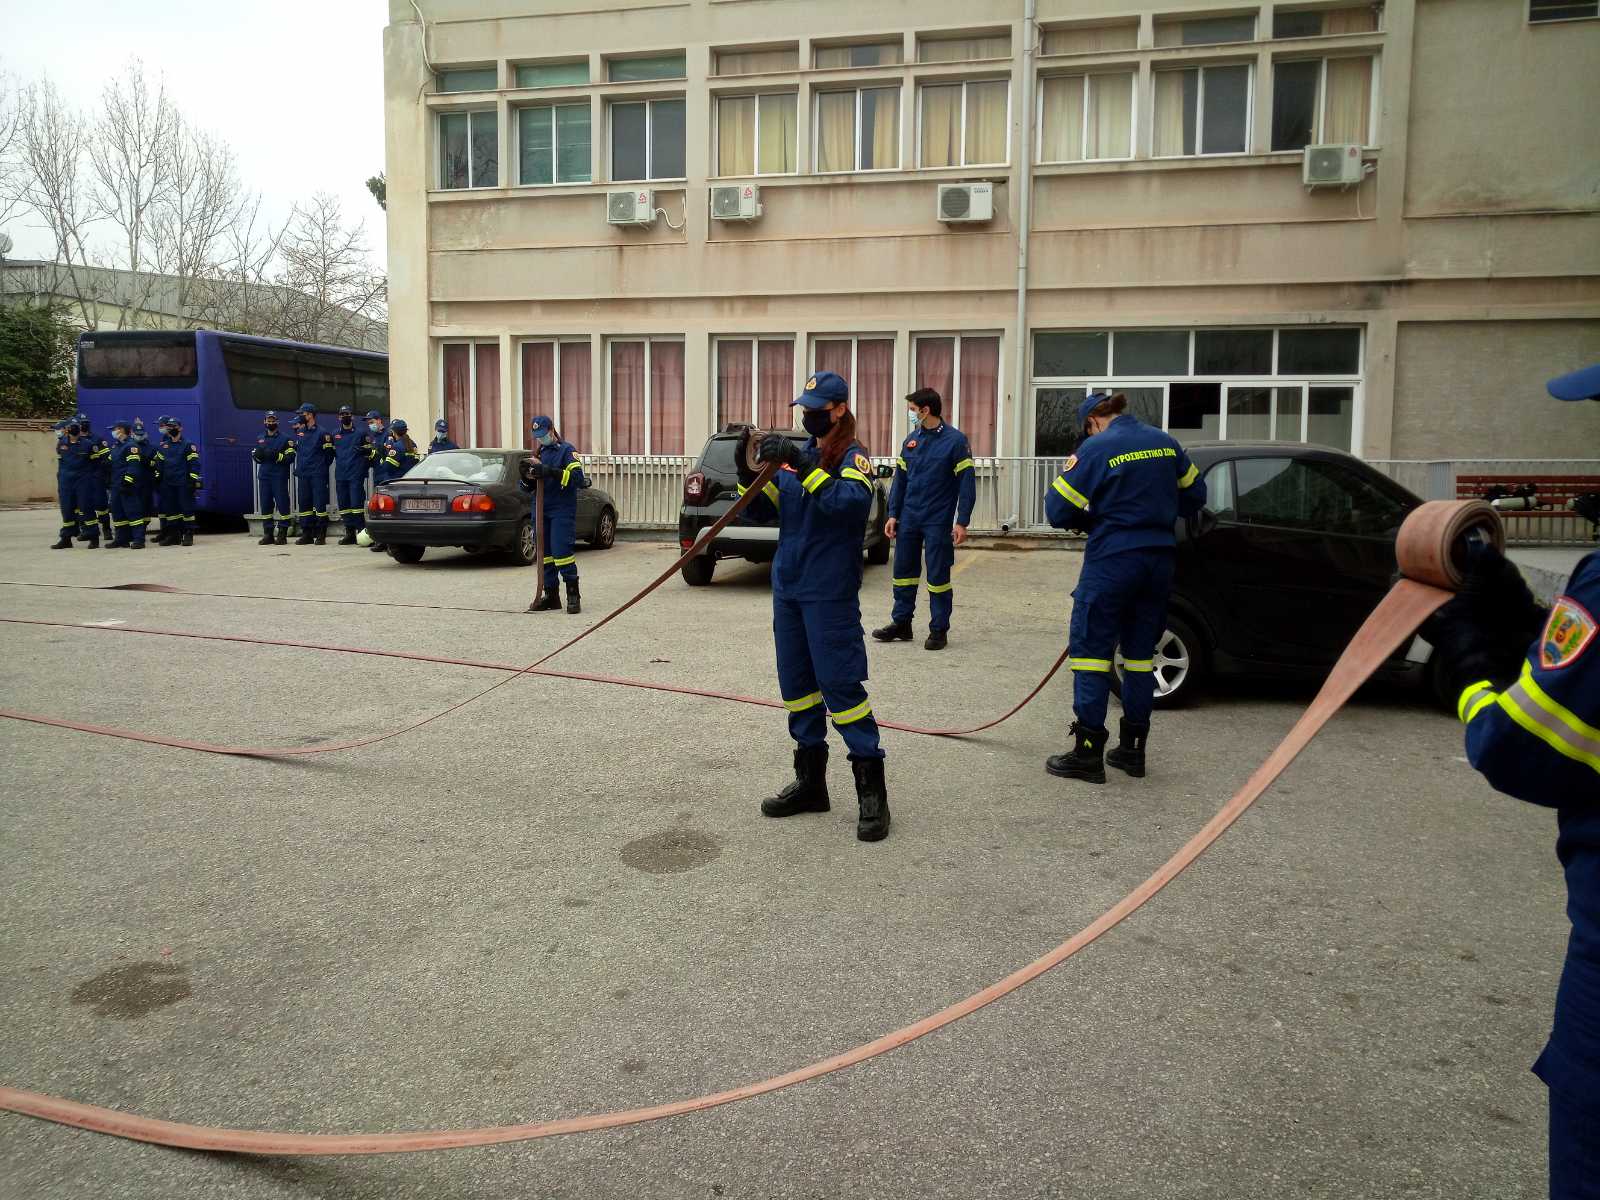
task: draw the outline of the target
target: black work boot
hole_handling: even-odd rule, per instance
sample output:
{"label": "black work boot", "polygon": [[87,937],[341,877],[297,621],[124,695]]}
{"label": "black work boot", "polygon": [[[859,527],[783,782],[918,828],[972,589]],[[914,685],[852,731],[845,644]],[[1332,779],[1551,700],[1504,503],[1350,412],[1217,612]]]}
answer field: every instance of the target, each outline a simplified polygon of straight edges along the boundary
{"label": "black work boot", "polygon": [[284,545],[288,544],[287,531],[287,526],[280,526],[276,532],[275,541],[275,545]]}
{"label": "black work boot", "polygon": [[562,608],[559,591],[559,584],[545,585],[540,600],[535,604],[530,604],[528,612],[555,611]]}
{"label": "black work boot", "polygon": [[112,538],[112,524],[109,516],[101,516],[99,519],[99,525],[104,537],[108,539]]}
{"label": "black work boot", "polygon": [[764,816],[779,818],[804,813],[829,811],[830,805],[826,780],[826,769],[829,754],[827,744],[810,747],[797,747],[794,751],[794,764],[795,778],[775,796],[763,800],[760,807]]}
{"label": "black work boot", "polygon": [[913,629],[909,622],[893,622],[872,632],[872,637],[879,642],[910,641],[913,637]]}
{"label": "black work boot", "polygon": [[327,528],[326,523],[320,523],[316,528],[314,539],[314,544],[321,546],[326,544]]}
{"label": "black work boot", "polygon": [[1074,722],[1070,728],[1076,739],[1074,749],[1069,753],[1052,756],[1047,760],[1046,771],[1054,776],[1099,784],[1105,783],[1104,760],[1105,746],[1109,735],[1107,729],[1090,727]]}
{"label": "black work boot", "polygon": [[312,545],[315,541],[315,535],[308,529],[302,531],[301,535],[295,539],[293,544],[298,545]]}
{"label": "black work boot", "polygon": [[925,649],[935,651],[944,649],[947,644],[947,631],[941,630],[931,630],[924,644]]}
{"label": "black work boot", "polygon": [[566,591],[567,597],[566,610],[567,614],[577,614],[581,612],[580,593],[579,585],[577,579],[566,582]]}
{"label": "black work boot", "polygon": [[1135,778],[1145,777],[1145,752],[1149,729],[1149,724],[1137,724],[1122,718],[1119,724],[1119,745],[1106,752],[1105,762]]}
{"label": "black work boot", "polygon": [[856,784],[859,810],[857,832],[858,840],[870,842],[881,840],[887,836],[891,820],[884,777],[884,760],[880,758],[857,759],[852,757],[851,762]]}
{"label": "black work boot", "polygon": [[257,544],[263,546],[272,545],[276,542],[272,526],[269,522],[264,527],[264,532]]}
{"label": "black work boot", "polygon": [[186,528],[183,533],[180,540],[180,544],[185,547],[192,547],[194,543],[194,534],[192,528]]}
{"label": "black work boot", "polygon": [[57,541],[49,547],[54,550],[73,548],[73,539],[70,531],[62,531],[59,536]]}
{"label": "black work boot", "polygon": [[342,546],[349,545],[355,545],[357,540],[355,532],[347,528],[346,531],[337,544]]}
{"label": "black work boot", "polygon": [[87,536],[87,548],[92,549],[97,549],[100,545],[99,527],[96,525],[89,527],[90,531]]}

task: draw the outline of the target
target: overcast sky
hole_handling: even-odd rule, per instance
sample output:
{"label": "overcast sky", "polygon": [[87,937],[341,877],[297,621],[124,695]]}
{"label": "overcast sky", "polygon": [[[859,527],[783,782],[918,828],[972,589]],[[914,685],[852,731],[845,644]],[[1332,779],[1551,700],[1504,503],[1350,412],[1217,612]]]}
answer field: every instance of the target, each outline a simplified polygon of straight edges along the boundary
{"label": "overcast sky", "polygon": [[[47,73],[73,104],[94,107],[106,80],[135,55],[164,78],[171,96],[187,119],[222,136],[235,148],[245,185],[263,194],[265,207],[280,221],[296,201],[322,190],[339,196],[347,216],[365,219],[373,259],[381,265],[385,256],[383,216],[363,184],[384,168],[381,36],[388,17],[386,0],[274,0],[266,5],[203,0],[0,0],[0,69],[25,83]],[[16,244],[14,257],[50,257],[51,241],[28,216],[13,216],[5,228]]]}

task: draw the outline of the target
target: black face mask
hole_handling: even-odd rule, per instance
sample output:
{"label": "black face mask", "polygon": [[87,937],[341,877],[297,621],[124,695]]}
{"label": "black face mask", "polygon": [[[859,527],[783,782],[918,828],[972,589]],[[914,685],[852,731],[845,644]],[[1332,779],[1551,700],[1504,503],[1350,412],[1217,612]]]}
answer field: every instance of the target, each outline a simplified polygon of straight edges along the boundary
{"label": "black face mask", "polygon": [[265,429],[268,434],[275,434],[278,430],[278,424],[275,422],[265,423]]}
{"label": "black face mask", "polygon": [[826,409],[806,409],[802,415],[802,425],[806,432],[817,438],[821,438],[827,435],[832,428],[834,423],[832,415]]}
{"label": "black face mask", "polygon": [[353,418],[349,416],[341,416],[341,425],[346,428],[352,427],[354,423]]}

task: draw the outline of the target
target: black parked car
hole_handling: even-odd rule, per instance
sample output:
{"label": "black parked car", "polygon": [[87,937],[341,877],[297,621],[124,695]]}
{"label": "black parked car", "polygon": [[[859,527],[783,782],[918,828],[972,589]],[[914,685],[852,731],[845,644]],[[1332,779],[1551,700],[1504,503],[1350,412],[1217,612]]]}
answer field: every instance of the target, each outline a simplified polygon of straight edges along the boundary
{"label": "black parked car", "polygon": [[[685,551],[694,545],[701,532],[722,516],[738,497],[737,451],[747,427],[732,425],[709,438],[697,462],[684,481],[684,501],[680,511],[679,544]],[[775,556],[779,531],[777,521],[760,522],[746,513],[739,516],[714,539],[708,549],[685,564],[680,573],[690,586],[709,585],[718,559],[740,557],[752,562],[770,562]],[[865,544],[866,561],[877,566],[888,562],[893,545],[883,532],[887,516],[887,496],[883,484],[874,482],[874,501],[869,516]],[[797,444],[804,445],[809,436],[797,430],[791,435]],[[879,478],[886,478],[893,472],[880,467]]]}
{"label": "black parked car", "polygon": [[[431,453],[402,477],[376,487],[367,505],[366,520],[372,538],[388,547],[390,555],[401,563],[419,563],[427,547],[458,546],[472,553],[502,549],[527,566],[533,564],[536,548],[531,519],[533,496],[519,485],[519,464],[532,456],[525,449],[473,448]],[[617,504],[607,492],[593,486],[579,491],[575,537],[603,550],[614,544],[618,520]]]}
{"label": "black parked car", "polygon": [[[1208,487],[1207,509],[1199,517],[1178,523],[1177,565],[1167,629],[1155,652],[1157,706],[1172,706],[1190,698],[1209,675],[1322,679],[1357,630],[1387,592],[1396,571],[1395,538],[1404,519],[1421,500],[1351,455],[1308,445],[1236,442],[1195,444],[1185,447]],[[1407,658],[1415,643],[1385,665],[1384,676],[1416,678],[1439,691],[1432,668]],[[1120,694],[1120,653],[1112,682]]]}

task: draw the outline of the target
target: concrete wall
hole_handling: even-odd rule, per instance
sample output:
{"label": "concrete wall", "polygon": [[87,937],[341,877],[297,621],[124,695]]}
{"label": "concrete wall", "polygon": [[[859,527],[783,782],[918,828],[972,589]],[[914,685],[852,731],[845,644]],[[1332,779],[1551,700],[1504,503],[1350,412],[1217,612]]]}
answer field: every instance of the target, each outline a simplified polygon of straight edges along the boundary
{"label": "concrete wall", "polygon": [[0,503],[20,503],[54,499],[56,495],[56,473],[55,434],[49,430],[28,430],[0,428]]}

